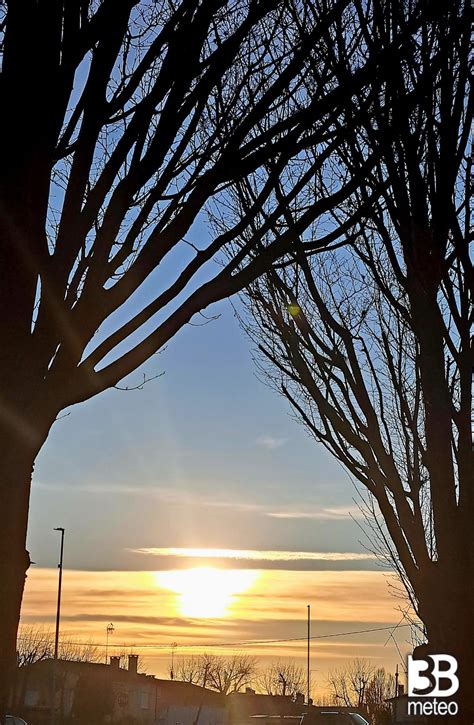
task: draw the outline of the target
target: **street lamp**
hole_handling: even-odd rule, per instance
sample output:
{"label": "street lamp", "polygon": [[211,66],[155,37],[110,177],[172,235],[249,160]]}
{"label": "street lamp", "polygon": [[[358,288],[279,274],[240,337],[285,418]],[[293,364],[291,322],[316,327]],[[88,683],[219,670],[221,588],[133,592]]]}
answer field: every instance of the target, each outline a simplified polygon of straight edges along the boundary
{"label": "street lamp", "polygon": [[64,541],[65,529],[62,527],[58,527],[53,530],[61,532],[60,557],[58,566],[59,570],[58,591],[57,604],[55,637],[54,656],[52,670],[52,681],[51,704],[51,725],[55,725],[55,694],[56,670],[58,657],[59,643],[60,615],[61,602],[62,584],[63,560],[64,546]]}
{"label": "street lamp", "polygon": [[105,661],[106,665],[108,662],[108,647],[109,635],[113,633],[115,629],[113,624],[109,623],[106,628],[106,640]]}
{"label": "street lamp", "polygon": [[311,630],[311,608],[309,604],[307,606],[307,703],[309,707],[310,703],[311,678],[310,667],[310,652]]}
{"label": "street lamp", "polygon": [[60,556],[60,560],[58,566],[59,570],[58,593],[57,601],[56,624],[55,638],[54,659],[57,660],[58,658],[59,639],[60,617],[62,585],[63,560],[64,546],[64,542],[65,528],[59,527],[53,530],[61,532]]}

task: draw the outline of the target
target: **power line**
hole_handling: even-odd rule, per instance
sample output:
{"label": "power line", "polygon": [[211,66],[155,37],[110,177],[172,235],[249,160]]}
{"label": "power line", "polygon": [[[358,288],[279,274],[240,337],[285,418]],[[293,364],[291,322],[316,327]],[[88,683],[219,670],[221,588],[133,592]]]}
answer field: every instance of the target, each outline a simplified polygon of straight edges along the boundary
{"label": "power line", "polygon": [[[189,643],[181,644],[178,643],[178,649],[232,648],[262,645],[279,644],[291,642],[307,641],[308,637],[296,637],[292,638],[287,638],[268,640],[248,640],[229,642],[218,642],[202,644],[193,644]],[[312,640],[317,640],[377,632],[387,631],[412,626],[409,624],[400,624],[374,628],[333,633],[322,635],[314,635],[309,638]],[[109,643],[109,648],[161,649],[166,650],[173,646],[169,643],[117,644],[113,644]],[[68,645],[96,647],[105,647],[105,643],[84,642],[67,640]],[[26,634],[25,636],[19,635],[18,640],[31,639]]]}

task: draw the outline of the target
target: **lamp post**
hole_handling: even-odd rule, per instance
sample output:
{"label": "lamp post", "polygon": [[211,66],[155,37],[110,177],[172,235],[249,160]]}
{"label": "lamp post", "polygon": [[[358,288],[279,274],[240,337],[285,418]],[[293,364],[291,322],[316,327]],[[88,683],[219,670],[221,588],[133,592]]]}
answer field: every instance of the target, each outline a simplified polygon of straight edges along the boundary
{"label": "lamp post", "polygon": [[109,635],[113,633],[115,629],[113,624],[109,623],[106,628],[106,639],[105,660],[105,664],[108,664],[108,647]]}
{"label": "lamp post", "polygon": [[54,659],[57,660],[58,658],[59,639],[60,619],[61,598],[62,588],[63,559],[65,528],[59,527],[53,530],[61,532],[60,557],[58,566],[59,570],[58,593],[57,602],[56,623],[55,638]]}
{"label": "lamp post", "polygon": [[61,532],[60,557],[58,566],[59,570],[58,589],[55,636],[54,656],[52,668],[52,681],[51,704],[51,725],[55,725],[55,698],[56,672],[58,656],[59,644],[60,616],[62,585],[63,562],[65,529],[62,527],[58,527],[53,530]]}
{"label": "lamp post", "polygon": [[309,603],[307,606],[307,701],[308,707],[310,704],[310,679],[311,675],[310,670],[310,650],[311,628],[311,609]]}

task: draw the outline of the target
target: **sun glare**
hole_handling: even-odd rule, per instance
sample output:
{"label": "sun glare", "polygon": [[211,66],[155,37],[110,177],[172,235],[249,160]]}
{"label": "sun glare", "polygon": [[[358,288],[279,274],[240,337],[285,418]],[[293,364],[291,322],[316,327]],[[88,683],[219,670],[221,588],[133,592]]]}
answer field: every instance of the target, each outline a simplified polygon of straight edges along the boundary
{"label": "sun glare", "polygon": [[259,573],[251,570],[232,570],[209,567],[197,567],[190,569],[157,572],[156,577],[158,585],[177,594],[177,607],[182,615],[199,618],[217,618],[227,616],[230,607],[235,601],[237,596],[243,593],[254,583]]}

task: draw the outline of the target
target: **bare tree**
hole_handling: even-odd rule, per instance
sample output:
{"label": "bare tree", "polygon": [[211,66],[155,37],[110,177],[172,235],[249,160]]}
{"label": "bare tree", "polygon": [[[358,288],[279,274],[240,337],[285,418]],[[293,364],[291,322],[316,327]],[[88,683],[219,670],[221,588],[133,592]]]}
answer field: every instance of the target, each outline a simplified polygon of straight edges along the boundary
{"label": "bare tree", "polygon": [[344,667],[332,671],[327,678],[333,703],[350,707],[364,708],[370,721],[374,725],[381,725],[387,721],[390,710],[387,699],[394,696],[394,678],[382,668],[375,668],[368,660],[357,658]]}
{"label": "bare tree", "polygon": [[259,689],[265,693],[270,695],[293,696],[304,691],[306,684],[306,676],[303,668],[297,665],[293,661],[280,660],[274,662],[259,675],[258,682]]}
{"label": "bare tree", "polygon": [[66,638],[62,638],[59,643],[58,654],[59,659],[67,661],[86,662],[98,663],[102,661],[102,656],[98,648],[91,642],[77,643],[72,636]]}
{"label": "bare tree", "polygon": [[238,692],[247,686],[251,685],[254,680],[257,668],[257,659],[253,656],[242,654],[236,654],[228,657],[223,657],[215,656],[208,659],[209,668],[208,673],[208,687],[226,695],[232,692]]}
{"label": "bare tree", "polygon": [[377,668],[374,672],[372,677],[366,689],[365,698],[365,703],[369,717],[373,725],[389,725],[391,722],[391,713],[389,699],[395,696],[395,679],[393,675],[386,672],[384,668]]}
{"label": "bare tree", "polygon": [[190,656],[183,656],[176,659],[173,668],[169,670],[170,678],[196,685],[204,686],[204,673],[202,656],[196,655],[192,655]]}
{"label": "bare tree", "polygon": [[[29,626],[22,626],[19,631],[17,641],[17,663],[20,668],[42,660],[52,658],[54,653],[54,634],[50,629],[39,626],[33,625]],[[58,657],[62,660],[85,662],[98,662],[102,659],[98,649],[93,643],[77,643],[72,636],[60,638],[58,650]]]}
{"label": "bare tree", "polygon": [[51,657],[54,650],[54,642],[51,631],[40,627],[30,626],[24,626],[19,629],[17,644],[17,666],[20,668]]}
{"label": "bare tree", "polygon": [[243,654],[237,654],[227,657],[203,653],[202,655],[179,658],[174,669],[174,679],[176,679],[212,689],[226,695],[232,692],[237,692],[254,682],[257,666],[257,661],[254,657]]}
{"label": "bare tree", "polygon": [[329,673],[328,682],[334,701],[347,706],[363,707],[366,702],[366,694],[368,686],[374,674],[374,668],[367,660],[360,658],[356,658],[346,666],[335,670]]}
{"label": "bare tree", "polygon": [[[278,0],[172,0],[166,4],[148,0],[83,0],[24,2],[8,0],[0,8],[1,73],[0,272],[0,506],[4,516],[0,530],[0,721],[4,717],[28,556],[25,549],[31,479],[35,459],[60,411],[114,386],[148,360],[184,325],[214,302],[236,293],[279,259],[309,225],[350,194],[375,162],[370,156],[353,175],[314,202],[311,181],[327,171],[341,137],[340,107],[358,89],[370,89],[378,76],[404,56],[401,38],[409,39],[430,3],[416,2],[408,22],[398,26],[389,42],[367,43],[365,27],[373,24],[386,1],[376,0],[363,8],[357,0],[293,0],[283,3]],[[210,204],[214,216],[233,202],[232,188],[238,183],[253,190],[248,207],[224,232],[204,238],[194,227]],[[341,82],[327,55],[328,41],[345,57],[346,76]],[[335,238],[332,233],[307,240],[307,251],[319,249]],[[135,294],[147,280],[152,297],[140,307]],[[370,109],[361,107],[351,118],[351,126],[361,122]],[[294,208],[291,226],[285,217],[287,204]]]}
{"label": "bare tree", "polygon": [[[373,108],[367,123],[348,136],[337,174],[350,174],[372,153],[380,159],[360,190],[333,212],[333,227],[345,230],[353,245],[309,260],[303,249],[288,257],[286,264],[250,287],[251,332],[259,346],[262,364],[275,387],[289,400],[295,412],[314,437],[342,462],[351,476],[364,487],[375,516],[376,545],[395,568],[414,609],[425,627],[428,643],[416,652],[450,653],[458,659],[461,685],[459,722],[473,723],[474,693],[471,687],[474,623],[470,613],[474,606],[473,564],[474,474],[472,442],[473,274],[469,254],[472,157],[468,148],[474,101],[469,79],[469,41],[468,4],[459,0],[443,6],[442,19],[428,23],[413,40],[412,55],[386,79],[377,80]],[[414,83],[424,88],[409,119],[402,112]],[[391,34],[391,17],[380,18],[378,35]],[[353,209],[364,209],[364,222],[352,225]],[[357,105],[357,95],[347,103],[347,118]],[[345,69],[335,60],[343,77]]]}

